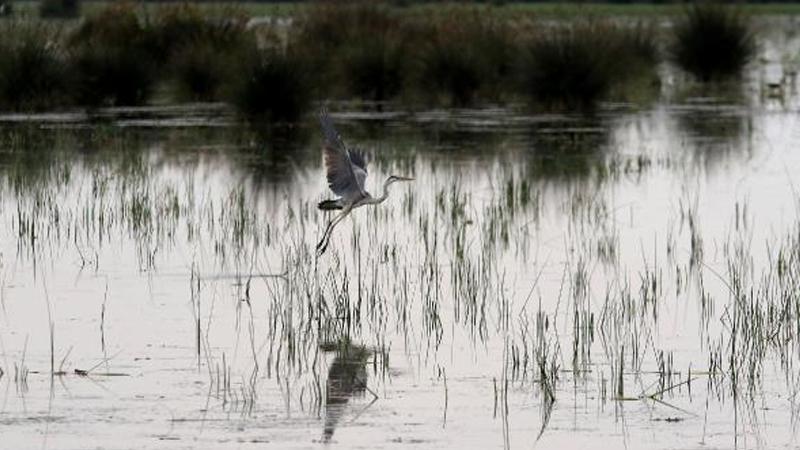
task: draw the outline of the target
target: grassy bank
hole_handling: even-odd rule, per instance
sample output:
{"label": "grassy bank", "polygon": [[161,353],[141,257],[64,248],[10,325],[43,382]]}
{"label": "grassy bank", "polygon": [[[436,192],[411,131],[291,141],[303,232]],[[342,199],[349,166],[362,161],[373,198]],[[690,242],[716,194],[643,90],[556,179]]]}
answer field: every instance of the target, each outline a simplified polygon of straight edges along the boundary
{"label": "grassy bank", "polygon": [[[720,20],[694,20],[698,7],[683,7],[676,37],[646,19],[616,21],[601,15],[570,20],[542,20],[542,16],[576,8],[601,9],[610,5],[538,5],[472,6],[446,4],[405,6],[366,3],[238,4],[234,7],[215,4],[135,4],[131,3],[83,4],[81,21],[12,20],[0,24],[4,44],[0,56],[0,107],[5,110],[31,110],[83,106],[90,107],[147,104],[157,96],[161,102],[218,101],[230,103],[245,117],[271,121],[294,121],[316,100],[339,99],[375,102],[398,101],[411,105],[462,106],[491,103],[524,102],[536,108],[564,110],[591,109],[601,100],[629,100],[643,91],[658,92],[657,66],[668,59],[703,81],[737,76],[754,55],[750,48],[731,48],[732,57],[715,61],[702,55],[720,55],[743,40],[752,45],[749,16],[738,9],[734,17],[727,8],[702,9],[703,17],[735,18],[735,24],[724,29],[729,36],[708,49],[706,39],[685,38],[718,33]],[[252,20],[256,7],[291,16],[290,20]],[[698,59],[712,65],[700,71],[692,63]],[[666,59],[665,48],[679,57]]]}

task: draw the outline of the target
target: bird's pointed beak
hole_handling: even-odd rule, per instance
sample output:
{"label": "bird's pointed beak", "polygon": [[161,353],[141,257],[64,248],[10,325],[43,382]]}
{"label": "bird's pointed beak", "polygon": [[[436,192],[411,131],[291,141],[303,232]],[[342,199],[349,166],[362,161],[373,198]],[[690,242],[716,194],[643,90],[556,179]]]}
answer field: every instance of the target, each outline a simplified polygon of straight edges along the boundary
{"label": "bird's pointed beak", "polygon": [[413,181],[416,180],[412,177],[408,177],[396,176],[396,178],[400,181]]}

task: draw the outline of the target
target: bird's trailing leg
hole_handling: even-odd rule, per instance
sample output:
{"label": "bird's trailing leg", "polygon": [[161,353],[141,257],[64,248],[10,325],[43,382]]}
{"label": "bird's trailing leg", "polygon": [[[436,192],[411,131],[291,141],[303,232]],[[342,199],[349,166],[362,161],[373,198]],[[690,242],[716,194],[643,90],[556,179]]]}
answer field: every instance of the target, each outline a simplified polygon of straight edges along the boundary
{"label": "bird's trailing leg", "polygon": [[330,240],[334,227],[350,213],[353,207],[346,207],[341,213],[329,222],[323,235],[316,247],[316,252],[318,256],[322,255],[326,250]]}

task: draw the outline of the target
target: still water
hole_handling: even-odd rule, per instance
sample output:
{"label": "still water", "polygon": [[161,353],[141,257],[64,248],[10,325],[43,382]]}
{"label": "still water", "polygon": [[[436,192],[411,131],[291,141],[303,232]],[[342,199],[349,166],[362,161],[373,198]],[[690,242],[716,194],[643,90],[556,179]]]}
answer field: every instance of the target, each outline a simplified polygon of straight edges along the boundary
{"label": "still water", "polygon": [[358,209],[335,230],[329,251],[317,258],[313,250],[330,217],[315,207],[329,195],[323,173],[319,133],[312,118],[294,129],[263,132],[241,128],[222,105],[107,110],[95,116],[65,113],[2,116],[0,143],[0,417],[5,448],[583,448],[779,448],[796,446],[800,313],[799,126],[797,86],[788,80],[778,93],[764,88],[789,65],[775,49],[798,48],[782,33],[761,51],[765,54],[744,82],[708,90],[690,86],[666,70],[660,99],[645,105],[605,104],[593,115],[532,114],[521,107],[442,110],[332,105],[332,117],[348,143],[365,149],[369,158],[368,188],[376,195],[388,174],[415,176],[415,182],[395,184],[385,204]]}

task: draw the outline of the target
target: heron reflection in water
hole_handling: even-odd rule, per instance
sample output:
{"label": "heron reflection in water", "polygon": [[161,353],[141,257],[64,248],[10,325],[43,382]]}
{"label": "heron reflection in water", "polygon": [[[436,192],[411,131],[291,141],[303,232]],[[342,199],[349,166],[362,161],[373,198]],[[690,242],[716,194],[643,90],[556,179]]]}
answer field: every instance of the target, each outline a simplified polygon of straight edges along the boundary
{"label": "heron reflection in water", "polygon": [[365,190],[365,183],[367,175],[367,163],[362,152],[347,147],[336,130],[326,110],[323,110],[318,114],[323,135],[323,149],[327,180],[329,187],[339,198],[323,201],[318,204],[319,210],[341,210],[341,212],[329,222],[323,235],[316,248],[317,256],[323,254],[329,243],[334,227],[346,217],[353,209],[366,205],[378,205],[387,199],[389,194],[388,186],[396,182],[413,180],[413,178],[394,175],[389,176],[383,184],[383,194],[379,197],[374,197]]}
{"label": "heron reflection in water", "polygon": [[357,417],[377,400],[377,396],[367,387],[367,375],[366,366],[371,353],[366,347],[354,345],[348,342],[343,342],[336,346],[336,354],[328,372],[325,400],[325,422],[323,434],[323,441],[329,443],[337,426],[344,415],[348,403],[351,398],[362,397],[368,390],[372,395],[374,399],[355,415]]}

